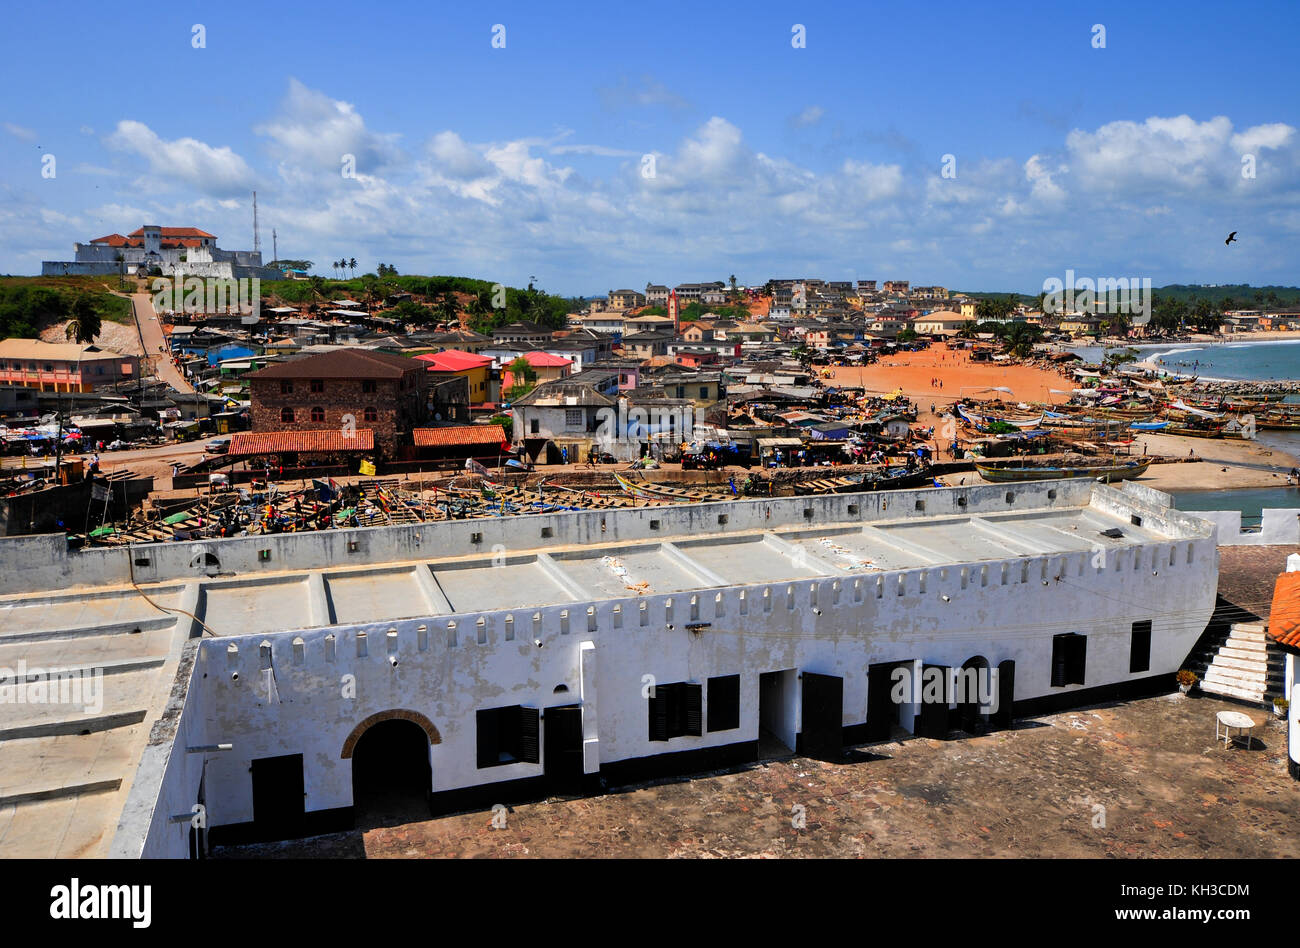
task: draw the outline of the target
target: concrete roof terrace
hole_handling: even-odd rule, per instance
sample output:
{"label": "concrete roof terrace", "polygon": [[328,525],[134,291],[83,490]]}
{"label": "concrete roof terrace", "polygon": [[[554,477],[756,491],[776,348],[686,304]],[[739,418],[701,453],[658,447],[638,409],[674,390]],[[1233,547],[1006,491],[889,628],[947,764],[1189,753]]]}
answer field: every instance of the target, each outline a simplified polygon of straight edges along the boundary
{"label": "concrete roof terrace", "polygon": [[[0,571],[0,857],[105,855],[132,788],[161,741],[170,746],[169,722],[183,704],[197,635],[238,636],[624,599],[696,590],[1046,557],[1211,536],[1213,525],[1167,508],[1163,495],[1132,485],[1119,489],[1083,482],[1062,481],[580,512],[67,552],[62,536],[0,538],[0,562],[22,566]],[[70,703],[19,701],[46,672],[102,674],[98,693]]]}
{"label": "concrete roof terrace", "polygon": [[[926,517],[862,522],[843,521],[807,526],[789,525],[717,535],[679,534],[642,540],[505,548],[468,554],[413,558],[385,563],[261,571],[255,575],[197,577],[192,612],[210,635],[241,635],[594,601],[738,585],[753,585],[864,572],[880,572],[1125,548],[1175,539],[1170,533],[1092,505]],[[48,595],[0,597],[0,629],[25,630],[22,636],[78,637],[91,631],[132,626],[152,628],[172,623],[175,617],[151,605],[136,589],[128,585]],[[166,609],[175,608],[186,586],[170,581],[140,584],[139,589]],[[0,635],[0,658],[11,648],[8,633]]]}

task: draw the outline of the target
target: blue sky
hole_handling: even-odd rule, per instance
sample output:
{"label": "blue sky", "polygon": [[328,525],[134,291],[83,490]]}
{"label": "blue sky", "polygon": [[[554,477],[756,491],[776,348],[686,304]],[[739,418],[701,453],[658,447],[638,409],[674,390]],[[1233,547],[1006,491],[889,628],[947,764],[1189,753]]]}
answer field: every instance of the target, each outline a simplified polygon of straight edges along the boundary
{"label": "blue sky", "polygon": [[[1300,3],[1114,3],[738,4],[728,11],[698,3],[486,5],[280,3],[272,6],[201,2],[168,5],[143,15],[92,20],[85,3],[7,9],[0,68],[8,95],[0,111],[0,272],[35,273],[42,259],[69,259],[73,243],[151,223],[208,229],[230,250],[252,247],[250,192],[257,189],[265,257],[276,228],[281,256],[311,258],[327,274],[332,260],[349,255],[367,272],[384,260],[407,272],[464,274],[566,294],[736,276],[743,284],[783,276],[896,279],[968,289],[1036,291],[1052,275],[1141,276],[1168,282],[1300,283],[1295,250],[1300,232]],[[806,47],[792,47],[793,25],[805,27]],[[505,26],[505,49],[491,46],[496,23]],[[355,156],[356,177],[341,174],[345,154]],[[193,47],[193,25],[205,27],[205,47]],[[1254,156],[1255,176],[1243,177],[1242,155]],[[1105,27],[1105,48],[1093,47],[1095,23]],[[54,155],[55,177],[41,175],[45,155]],[[955,158],[955,177],[942,176],[944,155]]]}

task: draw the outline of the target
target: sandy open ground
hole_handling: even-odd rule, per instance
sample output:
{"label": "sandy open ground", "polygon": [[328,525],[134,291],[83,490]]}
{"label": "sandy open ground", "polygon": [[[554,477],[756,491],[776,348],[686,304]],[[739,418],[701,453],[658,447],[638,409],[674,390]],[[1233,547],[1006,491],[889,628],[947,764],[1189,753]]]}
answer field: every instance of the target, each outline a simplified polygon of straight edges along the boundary
{"label": "sandy open ground", "polygon": [[[882,357],[879,362],[864,367],[833,367],[828,370],[835,385],[864,387],[868,392],[889,393],[902,387],[903,393],[928,409],[929,403],[946,404],[958,401],[964,389],[967,398],[985,399],[997,396],[1007,399],[1053,403],[1068,400],[1068,395],[1051,393],[1050,389],[1067,390],[1074,386],[1071,380],[1052,371],[1031,366],[1002,363],[972,363],[968,352],[950,349],[944,344],[937,344],[926,350]],[[987,390],[994,387],[1011,387],[1014,397]]]}

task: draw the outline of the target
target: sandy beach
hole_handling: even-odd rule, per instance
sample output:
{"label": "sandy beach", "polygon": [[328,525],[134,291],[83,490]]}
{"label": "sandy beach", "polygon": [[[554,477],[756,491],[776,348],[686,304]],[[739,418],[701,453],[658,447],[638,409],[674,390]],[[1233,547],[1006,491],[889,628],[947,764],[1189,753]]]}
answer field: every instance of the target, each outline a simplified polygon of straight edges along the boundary
{"label": "sandy beach", "polygon": [[[924,351],[888,356],[869,366],[829,368],[829,384],[864,387],[869,392],[887,393],[900,389],[917,404],[919,424],[935,424],[936,416],[929,411],[932,404],[940,411],[960,399],[963,390],[973,401],[998,397],[1005,401],[1061,403],[1070,396],[1052,393],[1050,389],[1067,390],[1075,386],[1069,378],[1048,369],[1030,365],[999,363],[971,363],[968,352],[952,350],[939,343]],[[1220,440],[1145,433],[1136,435],[1129,448],[1130,456],[1139,457],[1146,454],[1186,460],[1191,452],[1201,461],[1153,464],[1137,482],[1163,490],[1216,489],[1285,486],[1287,472],[1300,465],[1300,460],[1258,441]],[[950,483],[969,482],[978,475],[968,474],[941,478]],[[1010,388],[1015,395],[986,391],[994,386]]]}

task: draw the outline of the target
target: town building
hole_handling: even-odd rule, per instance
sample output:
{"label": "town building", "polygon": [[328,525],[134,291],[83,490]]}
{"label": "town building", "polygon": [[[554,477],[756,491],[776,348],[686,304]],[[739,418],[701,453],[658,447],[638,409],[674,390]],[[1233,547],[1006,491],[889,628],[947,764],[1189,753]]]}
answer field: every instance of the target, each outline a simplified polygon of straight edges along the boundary
{"label": "town building", "polygon": [[0,340],[0,385],[23,386],[51,392],[90,392],[99,387],[105,387],[139,378],[139,357],[120,353],[95,346],[71,343],[48,343],[38,340],[13,337]]}
{"label": "town building", "polygon": [[452,376],[463,376],[467,379],[471,405],[499,402],[501,397],[500,373],[496,370],[493,358],[487,354],[475,354],[452,349],[418,355],[414,359],[425,364],[431,376],[440,379]]}
{"label": "town building", "polygon": [[528,321],[519,321],[493,330],[491,334],[494,344],[518,342],[529,343],[540,346],[547,344],[554,338],[554,331],[547,327]]}
{"label": "town building", "polygon": [[930,313],[919,316],[912,320],[912,327],[918,334],[932,336],[954,335],[966,326],[967,320],[960,313],[946,310],[937,310]]}
{"label": "town building", "polygon": [[427,364],[419,360],[372,350],[344,348],[272,365],[246,376],[250,386],[252,432],[371,431],[376,449],[389,457],[398,456],[409,443],[410,431],[428,422]]}
{"label": "town building", "polygon": [[611,290],[608,295],[609,308],[615,310],[628,310],[643,307],[648,304],[646,295],[631,289],[622,289],[618,290]]}

